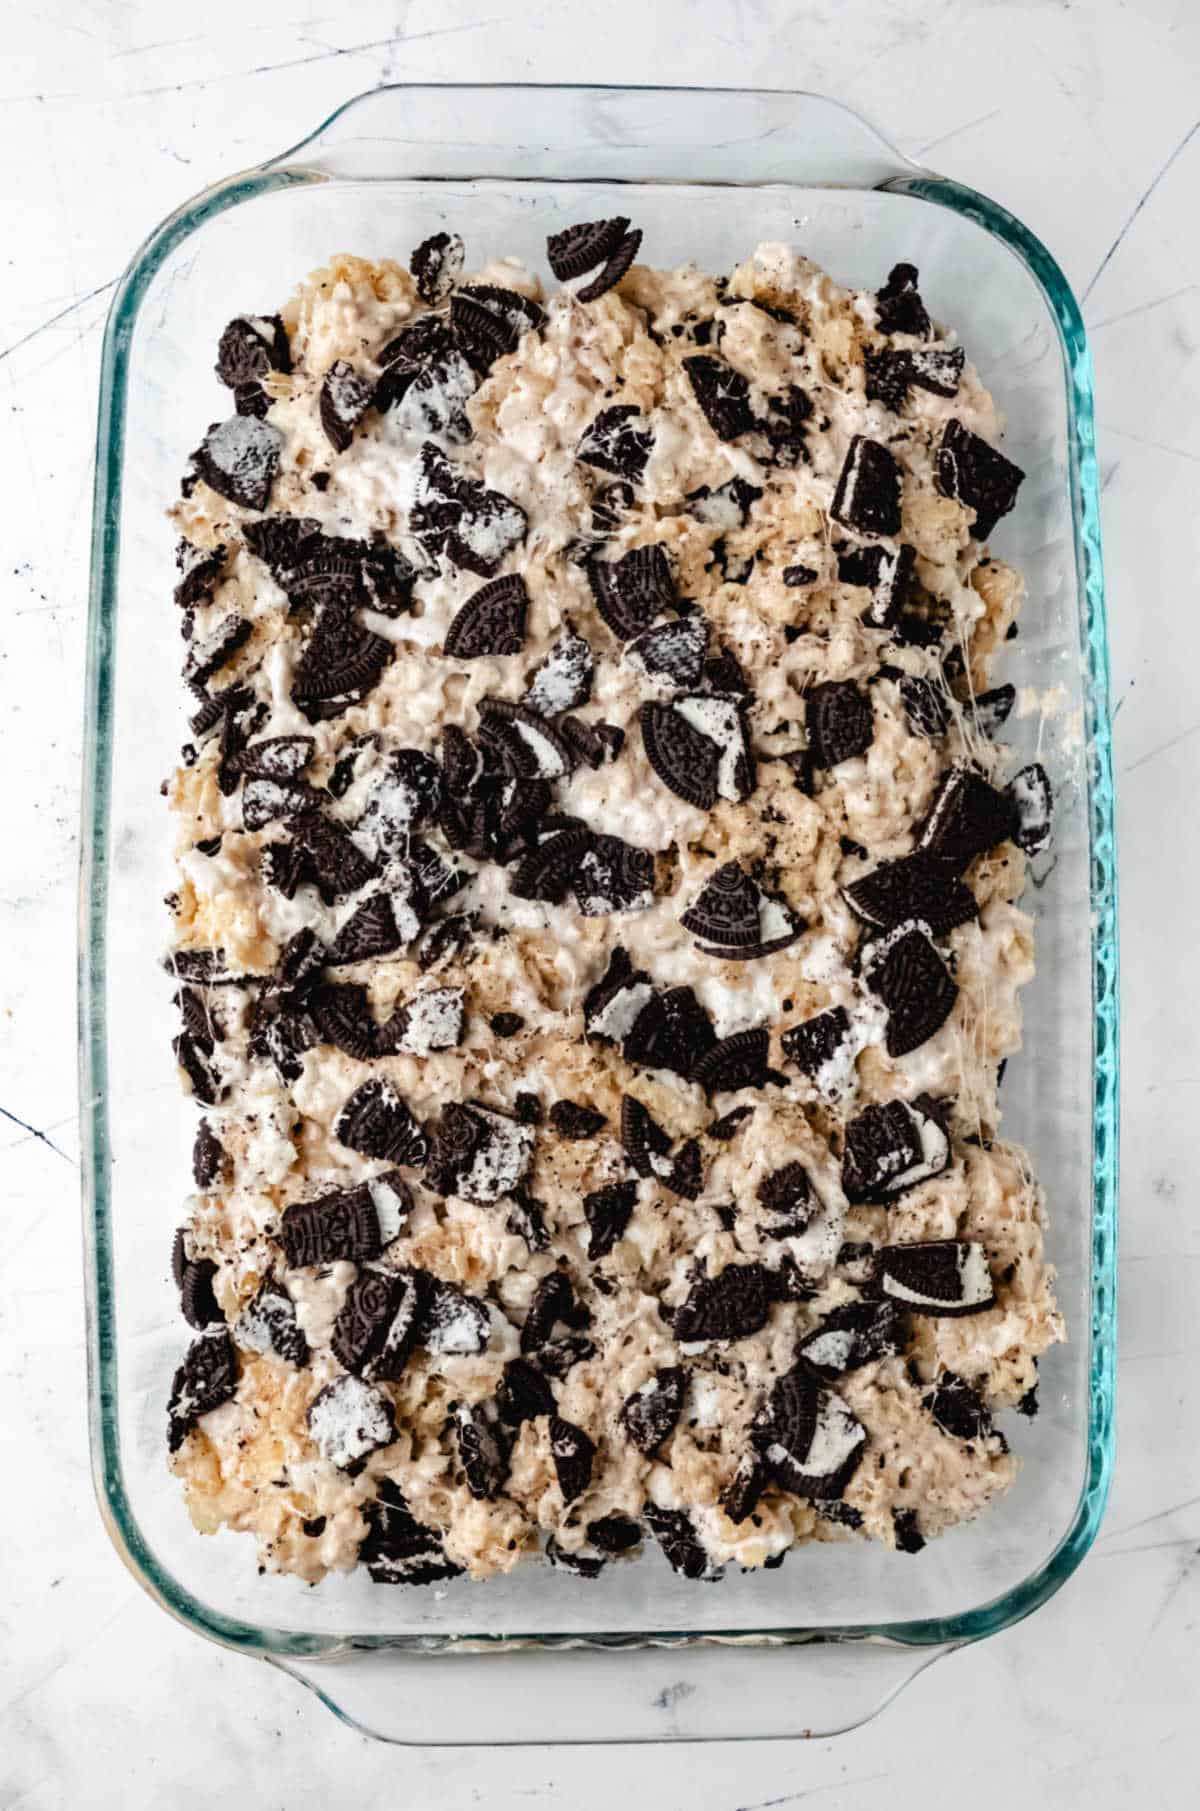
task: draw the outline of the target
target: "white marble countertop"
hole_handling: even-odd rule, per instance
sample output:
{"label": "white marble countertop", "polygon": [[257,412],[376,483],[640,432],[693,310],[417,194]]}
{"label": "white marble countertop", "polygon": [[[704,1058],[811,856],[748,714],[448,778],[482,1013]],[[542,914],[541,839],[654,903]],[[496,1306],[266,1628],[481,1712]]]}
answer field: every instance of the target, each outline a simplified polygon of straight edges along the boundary
{"label": "white marble countertop", "polygon": [[[529,9],[451,0],[368,0],[324,11],[310,0],[213,1],[188,10],[139,0],[63,0],[7,12],[0,69],[0,256],[8,273],[0,323],[2,866],[0,873],[0,1137],[6,1234],[0,1280],[0,1576],[0,1811],[116,1806],[233,1807],[394,1802],[501,1811],[532,1801],[596,1811],[618,1802],[717,1811],[822,1803],[849,1811],[877,1804],[1122,1808],[1194,1806],[1200,1759],[1196,1626],[1200,1611],[1200,1224],[1194,1210],[1193,1114],[1200,1104],[1199,949],[1192,886],[1200,880],[1200,815],[1193,808],[1200,737],[1200,510],[1195,506],[1200,443],[1200,12],[1186,0],[805,0],[685,0]],[[871,1726],[835,1741],[697,1749],[415,1753],[382,1748],[340,1726],[290,1679],[192,1637],[140,1594],[121,1567],[94,1512],[86,1458],[74,1062],[75,858],[93,421],[102,324],[112,284],[140,238],[173,206],[209,181],[291,143],[343,98],[388,79],[577,79],[806,86],[848,100],[904,149],[1000,199],[1045,238],[1083,299],[1097,366],[1120,801],[1125,1067],[1120,1446],[1113,1500],[1097,1548],[1052,1604],[1034,1619],[933,1668]]]}

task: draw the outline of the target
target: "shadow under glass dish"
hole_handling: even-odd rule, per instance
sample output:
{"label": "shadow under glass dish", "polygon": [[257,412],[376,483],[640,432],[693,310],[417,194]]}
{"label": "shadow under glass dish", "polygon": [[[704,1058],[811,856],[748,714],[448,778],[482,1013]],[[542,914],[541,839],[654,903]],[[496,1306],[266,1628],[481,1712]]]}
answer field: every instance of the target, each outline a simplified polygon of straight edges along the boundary
{"label": "shadow under glass dish", "polygon": [[[199,1633],[282,1663],[374,1733],[416,1742],[687,1739],[826,1733],[862,1720],[935,1655],[1006,1626],[1046,1600],[1088,1551],[1103,1510],[1112,1450],[1116,1163],[1116,941],[1107,673],[1089,356],[1075,299],[1046,250],[996,204],[907,163],[848,111],[811,95],[658,89],[397,87],[358,98],[291,153],[209,190],[165,221],[137,255],[114,299],[103,360],[93,552],[82,884],[81,1051],[93,1454],[101,1507],[119,1550],[144,1587]],[[675,1576],[657,1551],[587,1581],[536,1564],[478,1586],[461,1579],[437,1590],[376,1587],[363,1571],[310,1587],[256,1573],[251,1537],[197,1535],[166,1463],[164,1402],[183,1344],[167,1267],[197,1115],[170,1062],[171,986],[157,962],[167,934],[168,834],[159,788],[181,741],[172,533],[163,515],[204,424],[225,410],[210,369],[222,326],[240,309],[276,310],[298,279],[337,252],[401,260],[432,231],[461,232],[470,263],[509,253],[544,272],[546,236],[573,222],[621,212],[643,229],[646,262],[728,270],[766,239],[792,241],[841,283],[874,290],[897,261],[915,262],[930,311],[954,326],[1008,422],[1005,449],[1028,473],[1016,511],[996,531],[996,551],[1023,570],[1029,589],[1018,638],[997,665],[996,678],[1063,694],[1035,740],[1059,800],[1053,874],[1023,902],[1036,918],[1038,977],[1024,993],[1025,1045],[1004,1079],[1004,1135],[1028,1146],[1048,1200],[1047,1248],[1071,1342],[1043,1359],[1039,1418],[1008,1427],[1024,1465],[1012,1493],[914,1558],[860,1542],[799,1547],[781,1568],[698,1585]],[[1034,753],[1036,713],[1012,737],[1024,759]]]}

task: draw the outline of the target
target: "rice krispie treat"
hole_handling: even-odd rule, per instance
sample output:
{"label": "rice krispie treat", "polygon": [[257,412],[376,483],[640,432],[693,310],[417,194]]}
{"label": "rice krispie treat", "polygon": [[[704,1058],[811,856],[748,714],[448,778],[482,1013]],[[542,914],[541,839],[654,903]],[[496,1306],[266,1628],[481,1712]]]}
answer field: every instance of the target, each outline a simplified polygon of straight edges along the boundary
{"label": "rice krispie treat", "polygon": [[1000,735],[1015,695],[990,672],[1021,605],[1021,577],[986,549],[1023,476],[999,450],[996,410],[961,346],[927,314],[912,267],[898,266],[877,294],[846,291],[789,246],[766,244],[728,277],[635,264],[642,235],[617,218],[574,227],[547,242],[556,290],[507,259],[465,278],[462,242],[439,232],[403,267],[342,256],[304,282],[280,315],[237,317],[221,335],[217,368],[236,409],[203,437],[175,511],[191,734],[168,790],[178,836],[173,946],[182,1075],[203,1112],[173,1269],[193,1337],[169,1396],[168,1444],[196,1526],[252,1531],[263,1567],[311,1580],[362,1562],[381,1583],[487,1577],[538,1553],[587,1576],[652,1539],[688,1578],[777,1562],[793,1544],[860,1535],[910,1553],[1008,1488],[1017,1465],[992,1411],[1035,1406],[1038,1355],[1063,1334],[1043,1249],[1041,1196],[1025,1153],[998,1138],[997,1074],[1020,1043],[1019,989],[1034,973],[1025,861],[1049,840],[1050,790],[1040,766],[1015,774]]}

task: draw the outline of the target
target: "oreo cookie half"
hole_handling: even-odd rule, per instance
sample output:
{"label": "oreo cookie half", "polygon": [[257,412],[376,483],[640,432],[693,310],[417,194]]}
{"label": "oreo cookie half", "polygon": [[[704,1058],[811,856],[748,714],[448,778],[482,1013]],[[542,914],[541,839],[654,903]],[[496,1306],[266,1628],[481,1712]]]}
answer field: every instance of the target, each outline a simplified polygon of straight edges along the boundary
{"label": "oreo cookie half", "polygon": [[374,689],[395,651],[392,642],[366,628],[345,605],[329,603],[322,608],[309,641],[293,671],[292,700],[310,723],[326,720],[339,715],[362,700]]}
{"label": "oreo cookie half", "polygon": [[784,902],[765,893],[736,861],[717,868],[691,906],[681,915],[680,922],[696,936],[701,952],[727,960],[744,961],[770,955],[790,946],[803,933],[804,925]]}
{"label": "oreo cookie half", "polygon": [[773,1077],[767,1062],[769,1051],[769,1034],[765,1026],[733,1033],[713,1044],[711,1048],[696,1057],[692,1065],[692,1078],[710,1095],[725,1092],[733,1092],[748,1087],[763,1087]]}
{"label": "oreo cookie half", "polygon": [[996,1298],[986,1249],[981,1243],[944,1240],[884,1247],[879,1254],[881,1283],[884,1293],[910,1312],[926,1315],[956,1317],[981,1312],[993,1306]]}

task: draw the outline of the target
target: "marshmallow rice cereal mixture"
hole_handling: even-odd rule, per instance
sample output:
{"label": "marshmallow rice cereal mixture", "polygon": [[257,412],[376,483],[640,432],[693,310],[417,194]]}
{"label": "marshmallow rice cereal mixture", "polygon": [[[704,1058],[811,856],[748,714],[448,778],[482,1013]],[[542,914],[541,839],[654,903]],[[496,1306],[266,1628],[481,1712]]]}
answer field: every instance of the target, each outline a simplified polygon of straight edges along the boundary
{"label": "marshmallow rice cereal mixture", "polygon": [[310,1581],[362,1564],[379,1583],[482,1579],[538,1555],[585,1577],[652,1544],[688,1579],[777,1563],[799,1542],[870,1538],[908,1554],[1009,1489],[1018,1467],[994,1411],[1035,1412],[1038,1356],[1063,1335],[1029,1156],[997,1135],[999,1072],[1020,1043],[1019,991],[1034,971],[1025,868],[1050,841],[1051,789],[1040,764],[1018,771],[1001,735],[1016,694],[991,673],[1021,607],[1022,578],[987,548],[1023,477],[1001,451],[999,417],[962,345],[927,313],[912,266],[896,266],[877,293],[846,291],[791,246],[765,243],[727,277],[636,263],[642,234],[620,218],[572,226],[546,242],[553,287],[507,258],[466,275],[462,240],[437,232],[403,266],[342,255],[304,281],[280,314],[237,316],[220,337],[217,370],[234,410],[200,442],[174,510],[190,731],[168,790],[178,849],[171,946],[179,1071],[202,1113],[172,1268],[191,1336],[167,1405],[170,1460],[197,1529],[252,1532],[262,1568]]}

